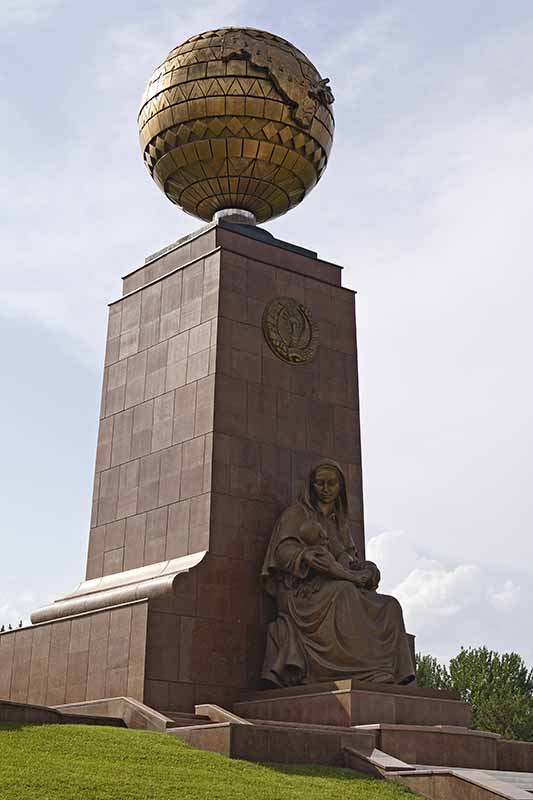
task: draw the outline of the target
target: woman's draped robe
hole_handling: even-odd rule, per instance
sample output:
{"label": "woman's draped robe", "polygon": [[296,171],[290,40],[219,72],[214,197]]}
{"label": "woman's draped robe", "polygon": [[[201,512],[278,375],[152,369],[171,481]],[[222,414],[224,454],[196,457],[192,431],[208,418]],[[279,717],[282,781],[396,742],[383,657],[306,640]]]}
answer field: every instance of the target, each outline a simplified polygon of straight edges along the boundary
{"label": "woman's draped robe", "polygon": [[333,515],[328,518],[304,504],[298,503],[287,508],[280,517],[273,531],[262,570],[262,578],[266,591],[275,598],[278,610],[277,618],[268,627],[263,679],[280,686],[291,685],[347,676],[360,680],[387,683],[409,682],[414,677],[415,669],[405,630],[401,606],[395,598],[359,588],[350,581],[318,574],[304,561],[303,554],[309,547],[297,533],[305,519],[316,519],[328,532],[327,548],[339,563],[346,567],[351,560],[362,566],[366,562],[358,562],[354,544],[346,526]]}

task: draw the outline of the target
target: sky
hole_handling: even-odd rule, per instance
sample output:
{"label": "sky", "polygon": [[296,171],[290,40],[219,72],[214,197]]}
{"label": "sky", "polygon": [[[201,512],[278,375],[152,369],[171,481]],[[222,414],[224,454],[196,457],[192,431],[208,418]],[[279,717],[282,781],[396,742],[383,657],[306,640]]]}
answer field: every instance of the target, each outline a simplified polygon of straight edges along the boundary
{"label": "sky", "polygon": [[0,18],[1,159],[0,206],[0,336],[2,357],[0,493],[0,624],[27,622],[31,611],[71,590],[83,577],[89,520],[107,308],[121,293],[120,278],[152,253],[202,224],[169,204],[142,166],[135,119],[145,82],[169,50],[192,34],[226,25],[259,27],[287,38],[307,54],[331,84],[335,97],[336,134],[330,162],[321,182],[298,208],[264,226],[276,236],[318,251],[321,258],[344,265],[343,285],[356,289],[367,552],[382,567],[382,590],[401,599],[408,630],[417,635],[417,648],[446,661],[465,645],[517,651],[533,667],[533,642],[529,634],[533,593],[533,494],[530,485],[533,444],[532,304],[533,288],[533,6],[529,0],[407,0],[346,3],[210,0],[200,3],[56,0],[2,0]]}

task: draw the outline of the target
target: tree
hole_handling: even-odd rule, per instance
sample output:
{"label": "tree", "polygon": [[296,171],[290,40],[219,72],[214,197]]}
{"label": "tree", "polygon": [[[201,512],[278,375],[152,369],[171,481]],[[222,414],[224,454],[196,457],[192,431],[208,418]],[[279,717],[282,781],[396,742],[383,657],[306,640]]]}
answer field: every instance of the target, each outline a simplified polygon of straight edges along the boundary
{"label": "tree", "polygon": [[441,665],[436,658],[428,654],[424,655],[416,653],[416,664],[417,686],[439,690],[445,690],[450,688],[450,677],[445,666]]}
{"label": "tree", "polygon": [[481,646],[480,648],[462,648],[459,654],[451,660],[447,669],[430,655],[417,654],[417,683],[422,687],[457,691],[462,700],[471,704],[473,715],[472,728],[500,733],[504,738],[533,741],[533,670],[529,670],[518,653],[498,653]]}
{"label": "tree", "polygon": [[449,668],[451,687],[460,694],[461,699],[472,704],[473,716],[473,727],[496,732],[509,739],[533,740],[533,671],[529,670],[520,656],[516,653],[508,653],[500,654],[485,647],[464,649],[450,661]]}

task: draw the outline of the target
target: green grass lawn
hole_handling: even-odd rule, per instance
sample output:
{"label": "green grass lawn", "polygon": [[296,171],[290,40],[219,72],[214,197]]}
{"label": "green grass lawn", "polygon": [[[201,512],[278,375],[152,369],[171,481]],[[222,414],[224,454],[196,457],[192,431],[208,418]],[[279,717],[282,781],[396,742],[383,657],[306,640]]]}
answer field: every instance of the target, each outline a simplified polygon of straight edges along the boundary
{"label": "green grass lawn", "polygon": [[151,800],[221,800],[243,798],[273,800],[289,798],[296,800],[359,800],[394,800],[413,795],[396,785],[363,777],[349,770],[308,765],[261,765],[229,759],[220,755],[196,750],[178,740],[164,734],[104,727],[72,725],[0,725],[0,800]]}

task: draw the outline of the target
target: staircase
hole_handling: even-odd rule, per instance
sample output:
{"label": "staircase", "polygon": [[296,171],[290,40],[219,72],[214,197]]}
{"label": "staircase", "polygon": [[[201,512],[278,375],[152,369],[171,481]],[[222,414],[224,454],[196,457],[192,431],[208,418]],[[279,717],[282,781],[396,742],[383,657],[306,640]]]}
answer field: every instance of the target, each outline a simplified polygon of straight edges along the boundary
{"label": "staircase", "polygon": [[160,713],[171,720],[173,724],[166,727],[175,728],[195,726],[201,726],[213,724],[213,721],[208,716],[201,714],[196,714],[192,712],[181,712],[173,710],[162,710]]}

